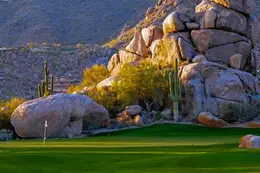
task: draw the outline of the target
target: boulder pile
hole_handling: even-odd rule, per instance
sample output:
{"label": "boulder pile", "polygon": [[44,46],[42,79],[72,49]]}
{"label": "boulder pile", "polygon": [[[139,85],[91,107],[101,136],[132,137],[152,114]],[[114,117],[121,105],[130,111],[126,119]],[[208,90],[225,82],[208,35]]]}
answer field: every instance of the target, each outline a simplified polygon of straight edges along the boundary
{"label": "boulder pile", "polygon": [[[135,64],[142,59],[147,58],[154,62],[161,62],[167,65],[172,65],[175,61],[175,59],[179,59],[180,65],[179,76],[183,82],[185,95],[185,101],[182,108],[182,114],[196,120],[201,112],[206,112],[220,119],[227,113],[231,111],[228,105],[239,102],[248,103],[255,102],[260,94],[260,82],[257,77],[257,73],[260,69],[260,50],[258,42],[260,34],[260,24],[256,17],[251,14],[256,6],[254,0],[203,0],[193,9],[193,13],[186,13],[183,5],[178,5],[178,9],[166,17],[161,26],[153,25],[143,29],[137,28],[133,39],[126,48],[113,56],[109,62],[108,67],[113,76],[117,76],[120,68],[127,63]],[[179,0],[180,4],[185,4],[186,0]]]}

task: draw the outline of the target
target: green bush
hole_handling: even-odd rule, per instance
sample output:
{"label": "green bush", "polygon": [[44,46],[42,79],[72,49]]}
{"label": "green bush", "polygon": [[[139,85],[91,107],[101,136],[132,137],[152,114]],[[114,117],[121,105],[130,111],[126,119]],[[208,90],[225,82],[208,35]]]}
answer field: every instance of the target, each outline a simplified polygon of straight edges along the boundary
{"label": "green bush", "polygon": [[162,70],[159,65],[153,63],[147,60],[139,62],[138,66],[127,64],[122,67],[119,72],[119,80],[112,84],[112,86],[108,88],[96,88],[96,85],[101,81],[109,77],[110,75],[108,71],[105,67],[100,65],[96,65],[91,68],[84,71],[83,80],[81,84],[69,87],[68,93],[73,93],[74,91],[78,91],[82,90],[86,87],[88,87],[86,94],[95,101],[100,104],[107,108],[112,116],[119,112],[123,110],[126,106],[134,104],[143,104],[147,111],[151,111],[153,107],[154,108],[158,108],[164,104],[168,100],[169,92],[168,74],[171,70]]}
{"label": "green bush", "polygon": [[240,103],[232,103],[228,105],[228,107],[230,111],[223,115],[222,119],[229,123],[239,122],[242,123],[254,120],[259,114],[260,112],[260,106],[259,102],[258,104]]}
{"label": "green bush", "polygon": [[163,103],[164,99],[168,99],[169,89],[169,85],[167,81],[167,70],[161,70],[158,65],[154,64],[149,61],[142,61],[135,67],[129,64],[124,65],[119,72],[120,80],[114,84],[114,89],[117,94],[118,100],[122,101],[123,107],[128,105],[140,103],[145,103],[147,111],[151,111],[151,107],[158,107],[164,104]]}
{"label": "green bush", "polygon": [[83,81],[78,85],[71,85],[73,86],[69,87],[68,92],[70,94],[76,91],[78,91],[82,90],[86,87],[90,87],[98,85],[97,84],[110,76],[110,74],[106,67],[102,65],[95,65],[91,68],[88,68],[84,70],[83,77]]}
{"label": "green bush", "polygon": [[12,124],[11,126],[10,119],[12,114],[17,107],[25,101],[23,98],[14,98],[4,103],[3,101],[0,101],[0,129],[12,129]]}

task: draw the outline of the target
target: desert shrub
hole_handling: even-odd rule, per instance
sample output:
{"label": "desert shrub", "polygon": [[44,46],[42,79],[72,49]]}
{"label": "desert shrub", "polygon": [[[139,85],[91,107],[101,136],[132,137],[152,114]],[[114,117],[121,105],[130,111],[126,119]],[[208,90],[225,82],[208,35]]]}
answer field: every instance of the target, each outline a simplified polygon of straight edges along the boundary
{"label": "desert shrub", "polygon": [[259,102],[258,104],[240,103],[232,103],[228,105],[228,107],[230,111],[224,114],[225,115],[221,118],[224,120],[229,123],[240,122],[242,123],[254,120],[259,114],[260,112],[260,106]]}
{"label": "desert shrub", "polygon": [[169,87],[166,78],[166,70],[161,70],[157,65],[153,64],[149,61],[141,61],[137,67],[127,64],[119,71],[120,80],[113,86],[115,91],[117,94],[118,100],[122,102],[123,107],[128,105],[135,104],[139,102],[144,102],[146,107],[147,111],[151,111],[152,106],[158,106],[162,105],[165,97],[168,97],[168,93]]}
{"label": "desert shrub", "polygon": [[102,65],[95,65],[91,68],[88,68],[84,70],[83,77],[83,81],[78,85],[72,85],[72,86],[68,88],[68,93],[74,93],[72,92],[82,90],[86,87],[92,86],[96,86],[97,84],[110,76],[110,74],[106,67]]}
{"label": "desert shrub", "polygon": [[0,110],[0,129],[11,129],[12,127],[12,126],[10,122],[10,118],[15,109],[26,100],[22,99],[24,98],[14,98],[4,103],[2,107],[3,109]]}
{"label": "desert shrub", "polygon": [[107,108],[110,113],[112,117],[117,113],[123,110],[126,106],[134,104],[143,104],[149,113],[153,108],[159,109],[168,98],[169,93],[168,74],[170,70],[164,70],[160,69],[158,65],[146,60],[144,60],[135,67],[133,65],[127,64],[122,67],[119,72],[119,80],[113,83],[111,87],[107,88],[96,88],[95,86],[101,81],[109,77],[110,75],[108,71],[104,66],[96,65],[91,68],[84,71],[83,80],[81,84],[72,86],[68,89],[68,93],[73,93],[74,91],[78,91],[83,90],[86,86],[87,88],[86,94],[95,101],[100,104]]}

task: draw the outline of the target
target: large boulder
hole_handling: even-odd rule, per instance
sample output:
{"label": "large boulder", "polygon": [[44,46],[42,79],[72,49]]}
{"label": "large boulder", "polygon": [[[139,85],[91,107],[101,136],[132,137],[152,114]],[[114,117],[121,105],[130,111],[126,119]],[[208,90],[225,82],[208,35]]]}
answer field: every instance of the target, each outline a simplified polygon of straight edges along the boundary
{"label": "large boulder", "polygon": [[249,14],[253,12],[256,6],[255,0],[210,0],[216,3],[220,4],[227,8],[230,8],[234,10],[242,13]]}
{"label": "large boulder", "polygon": [[260,148],[260,136],[250,135],[252,134],[244,136],[240,139],[240,143],[238,147],[241,148]]}
{"label": "large boulder", "polygon": [[190,34],[186,32],[180,32],[178,33],[166,34],[163,38],[156,46],[154,51],[153,52],[153,60],[156,61],[160,61],[167,64],[173,64],[175,61],[175,59],[179,59],[184,61],[191,60],[197,55],[196,51],[190,39]]}
{"label": "large boulder", "polygon": [[[245,16],[233,10],[224,7],[220,5],[213,2],[207,0],[203,0],[197,7],[196,5],[196,13],[198,17],[198,19],[201,25],[201,28],[210,28],[223,29],[241,34],[246,35],[247,25],[247,20]],[[210,23],[213,21],[214,17],[214,11],[216,12],[217,16],[213,23]],[[209,12],[207,11],[210,11],[210,15],[208,14]]]}
{"label": "large boulder", "polygon": [[150,47],[153,41],[163,38],[163,36],[164,34],[162,29],[156,26],[155,26],[152,25],[148,27],[143,29],[142,32],[142,36],[145,42],[147,47]]}
{"label": "large boulder", "polygon": [[201,112],[198,117],[198,119],[199,123],[204,125],[208,127],[217,128],[222,128],[227,126],[229,124],[223,120],[216,117],[210,113],[208,112]]}
{"label": "large boulder", "polygon": [[202,29],[200,30],[193,30],[191,33],[191,37],[193,42],[197,49],[200,53],[205,53],[206,51],[207,50],[216,47],[228,44],[233,44],[241,41],[250,42],[247,38],[236,33],[219,30],[213,29]]}
{"label": "large boulder", "polygon": [[[174,5],[175,9],[182,14],[184,14],[188,16],[191,20],[195,20],[195,13],[194,8],[202,1],[200,0],[175,0],[173,1]],[[173,0],[165,0],[167,1],[171,1]]]}
{"label": "large boulder", "polygon": [[42,138],[44,130],[44,124],[47,119],[48,124],[46,136],[49,138],[60,137],[68,137],[70,138],[81,134],[82,130],[83,122],[83,117],[95,119],[99,120],[99,123],[104,123],[109,121],[109,116],[107,110],[102,106],[98,104],[88,97],[84,95],[72,94],[73,95],[63,94],[58,94],[47,97],[39,98],[34,100],[28,101],[20,105],[14,112],[11,117],[11,122],[14,127],[16,132],[20,137],[27,138]]}
{"label": "large boulder", "polygon": [[125,111],[128,116],[132,116],[136,115],[140,113],[142,109],[142,107],[138,105],[129,105],[131,106],[127,106],[125,109]]}
{"label": "large boulder", "polygon": [[207,61],[202,63],[195,63],[184,66],[181,71],[180,77],[183,83],[185,95],[185,102],[183,110],[184,115],[186,115],[190,118],[197,119],[200,112],[208,112],[212,113],[216,117],[220,118],[230,111],[228,105],[238,102],[250,103],[252,97],[260,94],[260,81],[256,77],[249,73],[231,68],[212,62]]}
{"label": "large boulder", "polygon": [[140,56],[146,56],[148,53],[148,49],[147,49],[145,40],[144,40],[141,32],[141,28],[137,28],[135,32],[134,36],[132,40],[128,45],[126,48],[126,51],[136,54]]}
{"label": "large boulder", "polygon": [[166,17],[163,23],[163,30],[164,34],[178,32],[176,31],[181,31],[186,29],[186,27],[184,23],[183,24],[179,17],[180,16],[179,12],[176,11],[172,13]]}
{"label": "large boulder", "polygon": [[228,44],[216,47],[206,50],[205,55],[209,61],[221,63],[223,63],[227,65],[231,65],[231,57],[235,54],[241,54],[242,56],[241,65],[241,69],[243,69],[245,67],[247,60],[250,60],[252,47],[251,42],[248,42],[242,41],[232,44]]}
{"label": "large boulder", "polygon": [[112,77],[113,76],[117,76],[118,75],[121,68],[122,67],[126,64],[131,64],[133,65],[139,62],[143,57],[134,53],[123,50],[120,50],[118,54],[119,55],[114,55],[110,61],[109,60],[109,65],[108,67],[111,72]]}

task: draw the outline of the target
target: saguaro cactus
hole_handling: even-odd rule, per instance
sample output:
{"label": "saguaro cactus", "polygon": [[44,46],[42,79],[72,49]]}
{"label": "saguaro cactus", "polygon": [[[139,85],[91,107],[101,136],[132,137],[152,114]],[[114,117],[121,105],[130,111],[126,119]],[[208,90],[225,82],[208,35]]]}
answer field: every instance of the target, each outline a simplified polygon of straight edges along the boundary
{"label": "saguaro cactus", "polygon": [[[38,84],[38,95],[39,97],[48,96],[53,94],[54,82],[54,77],[52,73],[51,76],[50,74],[50,70],[48,69],[48,65],[47,61],[44,61],[44,80],[40,82],[42,83],[40,84]],[[49,74],[50,76],[50,82],[49,84]]]}
{"label": "saguaro cactus", "polygon": [[170,98],[173,102],[173,108],[174,118],[174,122],[178,122],[179,120],[179,102],[181,99],[181,82],[178,76],[178,59],[176,59],[174,65],[174,70],[170,72],[169,77],[170,94]]}

